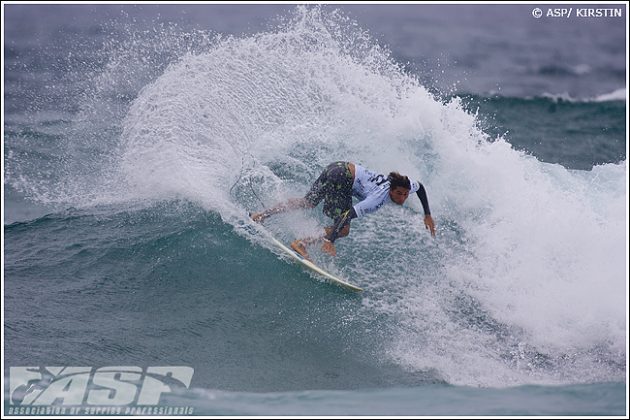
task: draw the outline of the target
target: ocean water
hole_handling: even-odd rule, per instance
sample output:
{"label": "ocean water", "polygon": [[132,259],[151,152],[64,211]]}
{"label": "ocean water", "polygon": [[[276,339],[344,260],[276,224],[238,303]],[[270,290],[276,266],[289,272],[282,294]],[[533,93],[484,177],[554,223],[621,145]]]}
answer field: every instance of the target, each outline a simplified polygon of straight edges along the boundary
{"label": "ocean water", "polygon": [[[4,5],[4,414],[20,400],[7,387],[10,366],[189,366],[195,370],[189,387],[164,397],[164,406],[191,407],[194,415],[621,415],[627,414],[627,192],[626,5],[621,18],[533,18],[531,5],[310,5],[15,5]],[[280,255],[253,227],[246,214],[305,193],[322,168],[334,160],[351,160],[383,173],[396,170],[424,182],[438,230],[435,240],[424,230],[419,202],[412,197],[404,207],[386,206],[377,213],[353,222],[351,235],[338,241],[338,258],[315,257],[324,267],[366,289],[362,294],[349,293],[309,274]],[[265,225],[282,240],[317,232],[326,221],[318,209],[275,216]]]}

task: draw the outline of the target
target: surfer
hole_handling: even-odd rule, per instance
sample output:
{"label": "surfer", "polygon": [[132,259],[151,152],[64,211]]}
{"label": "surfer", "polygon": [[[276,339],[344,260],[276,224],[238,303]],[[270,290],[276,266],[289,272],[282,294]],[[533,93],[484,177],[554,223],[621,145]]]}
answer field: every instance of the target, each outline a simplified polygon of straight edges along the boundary
{"label": "surfer", "polygon": [[[323,240],[322,250],[332,256],[336,256],[335,239],[349,235],[351,220],[375,212],[384,204],[390,200],[398,205],[402,205],[411,193],[416,192],[421,202],[424,213],[424,225],[435,238],[435,225],[431,215],[426,190],[420,182],[411,181],[408,177],[392,171],[387,177],[369,170],[357,164],[342,161],[332,163],[322,172],[305,197],[292,199],[261,212],[252,214],[251,218],[256,222],[261,222],[272,215],[300,208],[314,208],[324,199],[323,213],[335,221],[333,225],[325,228],[325,232],[322,237],[297,239],[291,243],[291,247],[297,252],[308,259],[306,246]],[[357,197],[360,201],[353,206],[352,196]]]}

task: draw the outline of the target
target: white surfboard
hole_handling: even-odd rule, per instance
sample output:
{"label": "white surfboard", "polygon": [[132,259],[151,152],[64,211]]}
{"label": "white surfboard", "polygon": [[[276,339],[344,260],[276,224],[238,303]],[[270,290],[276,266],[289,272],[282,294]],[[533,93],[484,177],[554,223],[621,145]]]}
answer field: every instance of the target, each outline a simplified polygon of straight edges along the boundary
{"label": "white surfboard", "polygon": [[306,267],[319,274],[335,284],[350,290],[357,292],[363,291],[363,289],[347,282],[327,272],[310,261],[305,258],[301,255],[285,245],[272,236],[270,235],[271,240],[282,250],[287,254],[299,262]]}

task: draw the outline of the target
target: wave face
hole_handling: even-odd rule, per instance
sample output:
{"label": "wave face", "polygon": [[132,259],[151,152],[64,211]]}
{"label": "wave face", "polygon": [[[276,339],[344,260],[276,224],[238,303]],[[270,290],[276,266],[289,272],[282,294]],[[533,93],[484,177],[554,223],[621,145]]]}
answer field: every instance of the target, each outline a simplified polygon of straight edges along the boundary
{"label": "wave face", "polygon": [[[503,387],[522,384],[569,384],[624,380],[626,365],[626,160],[579,170],[545,162],[509,144],[509,136],[491,135],[459,98],[444,100],[433,95],[353,21],[338,13],[302,7],[270,30],[243,37],[199,36],[188,44],[172,33],[153,44],[134,39],[113,54],[69,128],[57,134],[58,146],[42,156],[30,157],[13,145],[6,179],[13,190],[41,204],[61,208],[74,207],[78,215],[61,213],[7,227],[7,283],[22,281],[33,286],[52,272],[68,291],[107,302],[122,299],[121,318],[133,320],[126,333],[137,338],[136,346],[123,345],[108,320],[96,330],[112,334],[94,340],[105,347],[87,349],[85,362],[125,359],[183,362],[196,366],[201,386],[232,390],[264,390],[348,388],[442,382],[458,385]],[[423,228],[418,199],[411,198],[405,207],[387,206],[376,214],[352,222],[352,234],[338,243],[339,258],[322,264],[367,289],[360,297],[350,297],[318,282],[257,245],[268,246],[252,233],[246,213],[305,193],[323,168],[333,160],[349,160],[383,173],[396,170],[424,183],[439,230],[434,241]],[[278,216],[268,226],[283,239],[314,232],[326,221],[317,210]],[[29,344],[28,321],[17,321],[22,310],[18,304],[25,291],[8,286],[7,341]],[[159,59],[158,47],[165,51],[159,75],[145,76],[140,56]],[[147,79],[132,99],[117,108],[115,93]],[[151,349],[145,342],[163,343],[165,335],[182,341]],[[71,360],[77,348],[60,348],[61,360]],[[51,177],[44,176],[32,159],[49,164]],[[8,348],[9,360],[19,361],[21,356]],[[156,311],[154,302],[162,302],[168,310]],[[179,342],[193,350],[182,356]],[[88,314],[91,306],[83,303],[76,306]]]}

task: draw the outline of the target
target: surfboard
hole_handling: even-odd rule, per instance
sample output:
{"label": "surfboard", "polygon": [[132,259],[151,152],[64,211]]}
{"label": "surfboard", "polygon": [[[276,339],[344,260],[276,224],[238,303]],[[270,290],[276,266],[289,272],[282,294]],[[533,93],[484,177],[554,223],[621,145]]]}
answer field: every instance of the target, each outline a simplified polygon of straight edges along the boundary
{"label": "surfboard", "polygon": [[292,249],[286,246],[270,234],[268,234],[273,243],[285,253],[309,269],[324,277],[332,283],[352,291],[359,292],[363,291],[363,289],[339,278],[327,272]]}

